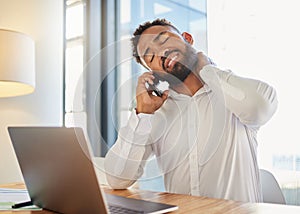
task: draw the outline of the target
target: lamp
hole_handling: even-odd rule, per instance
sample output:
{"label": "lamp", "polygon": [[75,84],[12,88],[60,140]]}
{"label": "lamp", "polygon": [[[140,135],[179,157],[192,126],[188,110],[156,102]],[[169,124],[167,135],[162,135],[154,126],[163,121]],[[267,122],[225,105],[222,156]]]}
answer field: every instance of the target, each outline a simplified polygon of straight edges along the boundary
{"label": "lamp", "polygon": [[0,97],[11,97],[23,95],[28,94],[33,92],[35,87],[35,56],[34,41],[28,36],[22,33],[10,30],[0,29]]}

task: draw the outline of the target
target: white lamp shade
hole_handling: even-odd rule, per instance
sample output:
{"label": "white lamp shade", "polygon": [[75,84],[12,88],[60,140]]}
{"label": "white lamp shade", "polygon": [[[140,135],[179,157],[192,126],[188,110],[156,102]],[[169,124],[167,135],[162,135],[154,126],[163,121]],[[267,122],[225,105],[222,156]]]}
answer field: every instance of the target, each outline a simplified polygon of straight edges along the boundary
{"label": "white lamp shade", "polygon": [[0,29],[0,97],[7,97],[18,96],[28,94],[33,92],[35,87],[35,54],[34,41],[28,36],[22,33],[17,32],[8,30]]}

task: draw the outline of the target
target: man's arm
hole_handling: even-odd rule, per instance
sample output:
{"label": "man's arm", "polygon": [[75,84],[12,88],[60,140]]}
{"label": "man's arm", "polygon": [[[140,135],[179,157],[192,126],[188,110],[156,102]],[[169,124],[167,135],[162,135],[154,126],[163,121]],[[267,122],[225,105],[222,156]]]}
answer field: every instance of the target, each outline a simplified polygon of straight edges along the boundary
{"label": "man's arm", "polygon": [[266,123],[272,116],[275,112],[277,108],[278,101],[277,100],[276,91],[272,87],[265,83],[261,81],[247,78],[243,78],[235,75],[229,71],[224,71],[214,66],[210,65],[205,65],[200,72],[200,75],[203,80],[213,91],[217,91],[221,92],[220,95],[224,97],[225,105],[228,109],[238,117],[243,124],[250,126],[260,126]]}
{"label": "man's arm", "polygon": [[152,153],[152,148],[149,143],[149,139],[151,128],[151,114],[141,114],[137,115],[133,111],[127,125],[120,129],[117,141],[113,146],[108,152],[105,158],[105,162],[104,163],[107,180],[110,186],[115,189],[124,189],[132,185],[138,178],[142,176],[143,172],[143,168],[146,161]]}
{"label": "man's arm", "polygon": [[115,189],[123,189],[132,185],[143,173],[143,169],[146,161],[152,153],[152,148],[150,138],[151,128],[151,118],[156,110],[160,108],[167,98],[167,92],[165,91],[161,98],[152,94],[152,92],[147,90],[145,83],[154,84],[154,80],[155,78],[152,72],[144,72],[138,79],[136,90],[136,96],[137,104],[136,111],[132,112],[131,116],[126,127],[120,129],[117,141],[107,154],[105,160],[105,171],[107,176],[107,180],[111,187]]}

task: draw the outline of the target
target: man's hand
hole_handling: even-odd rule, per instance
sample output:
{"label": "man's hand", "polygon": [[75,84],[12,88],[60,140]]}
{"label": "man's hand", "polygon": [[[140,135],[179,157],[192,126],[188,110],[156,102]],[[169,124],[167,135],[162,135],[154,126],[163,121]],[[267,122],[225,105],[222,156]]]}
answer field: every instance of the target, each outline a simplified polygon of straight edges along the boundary
{"label": "man's hand", "polygon": [[153,95],[151,91],[147,91],[147,89],[145,85],[147,81],[150,84],[154,84],[154,81],[155,77],[154,77],[152,72],[145,72],[145,73],[141,75],[138,79],[138,83],[136,89],[136,95],[137,105],[136,109],[137,113],[143,113],[152,114],[158,109],[159,109],[167,98],[168,95],[168,91],[164,91],[162,97],[160,97]]}

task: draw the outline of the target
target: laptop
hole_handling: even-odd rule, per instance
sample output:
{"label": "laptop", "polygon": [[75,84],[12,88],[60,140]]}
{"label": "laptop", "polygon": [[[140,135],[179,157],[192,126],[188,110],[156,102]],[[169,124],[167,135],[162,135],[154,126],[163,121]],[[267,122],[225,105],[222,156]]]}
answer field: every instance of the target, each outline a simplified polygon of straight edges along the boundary
{"label": "laptop", "polygon": [[118,196],[103,193],[99,185],[90,153],[89,146],[86,140],[82,128],[50,127],[8,127],[8,131],[23,175],[26,186],[33,204],[44,209],[61,213],[79,214],[84,213],[94,214],[111,213],[161,213],[170,212],[179,208],[177,206]]}

